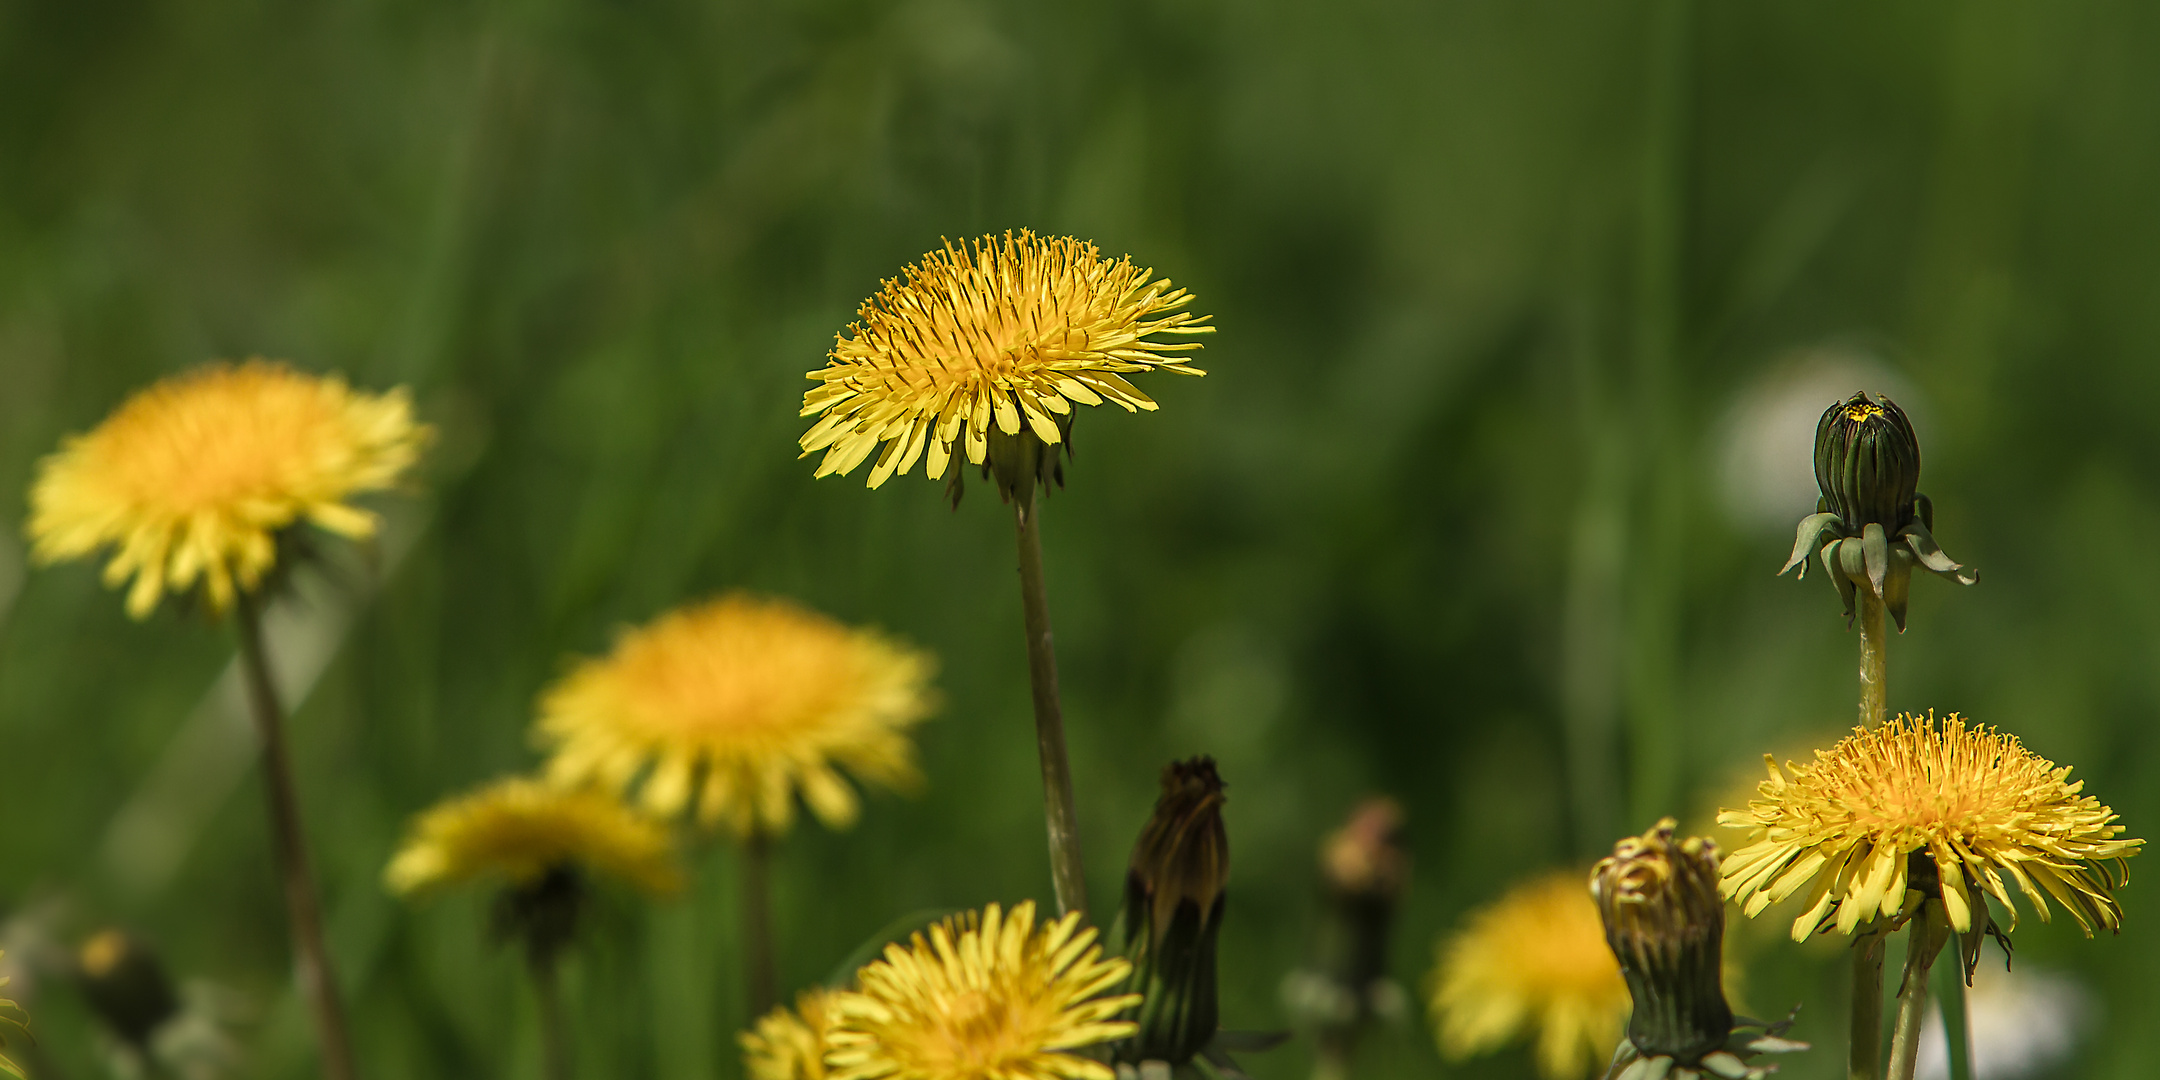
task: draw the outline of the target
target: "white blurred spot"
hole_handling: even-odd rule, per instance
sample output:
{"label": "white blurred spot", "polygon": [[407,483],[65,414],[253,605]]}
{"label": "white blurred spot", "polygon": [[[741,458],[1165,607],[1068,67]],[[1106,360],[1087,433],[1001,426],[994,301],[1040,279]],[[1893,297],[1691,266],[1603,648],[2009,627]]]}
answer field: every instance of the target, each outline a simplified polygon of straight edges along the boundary
{"label": "white blurred spot", "polygon": [[[1974,1080],[2013,1080],[2039,1073],[2068,1058],[2092,1022],[2097,1002],[2093,994],[2068,977],[2021,967],[2009,973],[1983,963],[1968,996],[1968,1025],[1971,1035]],[[1940,1010],[1931,1006],[1920,1040],[1917,1074],[1923,1080],[1948,1080],[1947,1042]]]}

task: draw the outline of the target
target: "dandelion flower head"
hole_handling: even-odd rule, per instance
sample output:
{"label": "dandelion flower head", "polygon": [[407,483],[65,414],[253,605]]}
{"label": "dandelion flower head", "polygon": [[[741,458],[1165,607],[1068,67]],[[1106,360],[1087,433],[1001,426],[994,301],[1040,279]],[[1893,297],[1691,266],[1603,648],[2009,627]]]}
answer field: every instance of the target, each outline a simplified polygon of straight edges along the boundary
{"label": "dandelion flower head", "polygon": [[615,791],[637,786],[637,799],[655,815],[674,816],[693,804],[700,823],[710,827],[725,821],[738,836],[782,833],[791,825],[797,792],[822,822],[838,829],[854,822],[859,798],[837,770],[843,767],[860,781],[903,790],[920,782],[908,731],[930,713],[932,658],[869,630],[851,628],[788,602],[737,594],[677,610],[623,636],[608,656],[583,662],[543,695],[535,735],[553,753],[546,772],[552,781],[574,786],[592,781]]}
{"label": "dandelion flower head", "polygon": [[1561,872],[1523,884],[1470,916],[1466,927],[1442,943],[1430,985],[1430,1011],[1444,1054],[1453,1061],[1492,1050],[1521,1035],[1533,1037],[1539,1072],[1550,1080],[1586,1076],[1615,1046],[1630,1008],[1629,992],[1605,936],[1599,912],[1579,873]]}
{"label": "dandelion flower head", "polygon": [[1859,728],[1807,765],[1789,763],[1784,771],[1766,756],[1767,777],[1747,809],[1722,811],[1720,824],[1749,831],[1749,843],[1722,864],[1722,891],[1751,917],[1808,886],[1806,909],[1792,924],[1796,941],[1833,924],[1844,935],[1876,915],[1893,916],[1905,905],[1913,869],[1936,878],[1951,923],[1962,934],[1987,915],[1983,891],[2016,915],[2005,876],[2048,918],[2048,896],[2067,907],[2089,936],[2096,925],[2119,930],[2121,911],[2113,893],[2124,881],[2122,864],[2143,841],[2123,838],[2116,814],[2069,779],[2070,770],[2028,751],[2017,738],[1952,715],[1939,722],[1931,712],[1925,719],[1908,714],[1870,729]]}
{"label": "dandelion flower head", "polygon": [[184,593],[200,579],[213,612],[229,607],[236,589],[253,590],[276,561],[275,533],[302,520],[351,538],[371,536],[377,519],[348,501],[354,494],[387,488],[416,461],[429,431],[413,420],[409,396],[402,388],[378,395],[351,389],[341,378],[306,375],[280,363],[252,360],[242,364],[212,364],[159,382],[133,396],[90,433],[70,438],[41,464],[30,494],[31,514],[27,527],[36,560],[52,563],[115,548],[103,574],[110,587],[134,579],[125,603],[131,616],[146,617],[164,593]]}
{"label": "dandelion flower head", "polygon": [[1128,977],[1130,967],[1123,959],[1103,959],[1094,928],[1082,928],[1076,912],[1037,928],[1033,903],[1026,902],[1005,913],[996,905],[938,924],[903,947],[895,944],[858,973],[859,990],[834,996],[829,1006],[835,1015],[825,1062],[835,1080],[1113,1080],[1112,1070],[1099,1061],[1069,1052],[1130,1035],[1135,1025],[1111,1019],[1140,1000],[1139,996],[1105,994]]}
{"label": "dandelion flower head", "polygon": [[824,451],[816,476],[849,473],[883,445],[867,481],[873,489],[925,459],[928,478],[941,478],[959,443],[972,464],[985,464],[992,426],[1008,437],[1029,430],[1045,444],[1060,444],[1073,404],[1097,405],[1106,400],[1130,410],[1156,410],[1157,404],[1122,376],[1155,369],[1200,375],[1182,356],[1201,345],[1184,337],[1214,332],[1205,317],[1182,311],[1191,295],[1126,259],[1104,259],[1092,243],[1068,237],[1042,238],[1024,230],[933,250],[863,303],[846,336],[838,338],[826,366],[807,375],[820,384],[805,393],[801,416],[821,416],[800,441],[804,455]]}
{"label": "dandelion flower head", "polygon": [[667,827],[631,809],[610,794],[590,789],[564,789],[526,778],[508,778],[437,805],[416,817],[407,839],[384,871],[387,886],[403,895],[477,878],[494,877],[516,887],[531,884],[558,867],[572,866],[608,875],[649,893],[670,894],[682,885]]}
{"label": "dandelion flower head", "polygon": [[737,1039],[744,1052],[745,1074],[752,1080],[825,1080],[827,1071],[823,1060],[827,1035],[831,1026],[830,992],[814,988],[799,995],[794,1009],[779,1005],[757,1021],[754,1030],[740,1033]]}

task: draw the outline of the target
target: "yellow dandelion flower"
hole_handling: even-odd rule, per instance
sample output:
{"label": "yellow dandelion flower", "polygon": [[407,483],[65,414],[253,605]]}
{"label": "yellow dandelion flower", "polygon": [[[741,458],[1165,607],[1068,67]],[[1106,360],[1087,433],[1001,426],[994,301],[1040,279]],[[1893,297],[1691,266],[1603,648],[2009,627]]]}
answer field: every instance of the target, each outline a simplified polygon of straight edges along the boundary
{"label": "yellow dandelion flower", "polygon": [[1121,376],[1156,369],[1203,375],[1181,357],[1201,345],[1176,337],[1212,333],[1206,317],[1177,310],[1192,302],[1190,294],[1125,259],[1106,260],[1092,243],[1072,238],[1042,238],[1024,230],[931,251],[863,303],[847,337],[838,338],[825,367],[807,374],[820,385],[806,392],[801,416],[823,415],[799,440],[804,454],[826,451],[815,475],[847,474],[885,444],[867,480],[872,489],[926,457],[928,478],[941,478],[959,442],[971,463],[985,464],[992,427],[1008,437],[1028,429],[1045,444],[1059,444],[1074,403],[1093,406],[1108,400],[1130,411],[1157,409],[1157,404]]}
{"label": "yellow dandelion flower", "polygon": [[904,789],[920,782],[908,730],[931,712],[931,658],[870,630],[854,629],[785,601],[733,594],[671,613],[622,637],[610,655],[582,663],[543,695],[535,735],[553,752],[546,771],[551,780],[571,786],[593,781],[616,791],[641,783],[638,798],[648,810],[666,817],[682,812],[695,795],[697,817],[708,827],[725,820],[739,836],[780,833],[791,825],[797,791],[821,820],[834,828],[850,825],[858,812],[858,797],[835,769],[842,765],[860,781]]}
{"label": "yellow dandelion flower", "polygon": [[482,877],[500,878],[512,886],[530,885],[558,867],[572,866],[604,873],[650,893],[669,894],[682,887],[667,827],[632,810],[608,794],[588,789],[561,789],[529,778],[503,778],[472,793],[448,800],[416,816],[408,838],[385,869],[385,882],[394,893],[407,894]]}
{"label": "yellow dandelion flower", "polygon": [[744,1052],[744,1070],[750,1080],[825,1080],[827,1073],[824,1058],[827,1035],[832,1025],[831,992],[814,988],[799,995],[794,1010],[780,1005],[758,1020],[754,1031],[742,1032],[737,1038]]}
{"label": "yellow dandelion flower", "polygon": [[212,611],[228,608],[236,589],[253,590],[277,558],[274,533],[303,520],[348,538],[371,536],[377,519],[346,501],[356,493],[389,488],[415,461],[430,432],[414,422],[409,395],[401,388],[381,395],[352,390],[341,378],[306,375],[280,363],[252,360],[239,365],[212,364],[162,381],[135,395],[87,435],[72,437],[42,462],[30,494],[31,514],[27,527],[36,560],[47,564],[116,548],[103,573],[109,587],[134,578],[126,603],[131,616],[145,618],[164,593],[183,593],[201,579]]}
{"label": "yellow dandelion flower", "polygon": [[2067,907],[2089,936],[2095,924],[2119,930],[2120,910],[2112,891],[2124,883],[2123,863],[2143,841],[2122,838],[2116,814],[2067,779],[2070,771],[2028,751],[2015,736],[1968,723],[1955,713],[1939,723],[1932,712],[1924,719],[1908,714],[1871,729],[1858,728],[1829,751],[1817,751],[1813,765],[1788,763],[1790,778],[1766,755],[1768,777],[1747,809],[1722,811],[1721,825],[1749,830],[1749,844],[1723,862],[1721,889],[1750,916],[1814,883],[1792,933],[1798,941],[1831,924],[1847,935],[1874,915],[1893,916],[1905,905],[1908,886],[1934,876],[1955,929],[1970,932],[1976,907],[1987,918],[1982,890],[2017,915],[2003,879],[2007,874],[2048,919],[2047,895]]}
{"label": "yellow dandelion flower", "polygon": [[858,973],[859,991],[835,995],[826,1064],[835,1080],[1110,1080],[1113,1072],[1102,1062],[1068,1052],[1130,1035],[1135,1025],[1110,1019],[1140,1001],[1139,995],[1104,995],[1130,974],[1126,961],[1102,958],[1094,929],[1081,927],[1077,912],[1036,929],[1034,904],[1024,901],[1006,916],[997,905],[930,927],[928,941],[918,932],[906,948],[894,944]]}
{"label": "yellow dandelion flower", "polygon": [[1519,1036],[1533,1036],[1539,1071],[1551,1080],[1582,1077],[1613,1052],[1630,1009],[1629,992],[1607,943],[1598,910],[1579,872],[1561,872],[1523,884],[1469,917],[1467,926],[1442,944],[1430,983],[1430,1012],[1443,1053],[1452,1061],[1493,1050]]}

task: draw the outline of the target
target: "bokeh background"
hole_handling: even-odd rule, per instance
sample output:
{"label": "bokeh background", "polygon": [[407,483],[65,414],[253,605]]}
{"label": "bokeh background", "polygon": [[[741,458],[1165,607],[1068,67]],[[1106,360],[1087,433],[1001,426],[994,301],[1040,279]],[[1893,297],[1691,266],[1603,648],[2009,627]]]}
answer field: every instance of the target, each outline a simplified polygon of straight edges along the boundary
{"label": "bokeh background", "polygon": [[[1798,756],[1850,724],[1855,646],[1827,582],[1772,578],[1813,498],[1806,457],[1814,415],[1857,387],[1891,391],[1915,414],[1944,546],[1983,574],[1970,590],[1925,579],[1891,658],[1892,707],[1965,711],[2070,764],[2145,837],[2160,811],[2160,425],[2159,8],[2140,3],[1236,2],[344,0],[328,3],[17,0],[0,5],[0,491],[22,492],[38,458],[145,382],[211,358],[265,355],[413,391],[441,439],[413,495],[382,500],[390,530],[278,613],[306,812],[367,1073],[380,1077],[535,1077],[531,1012],[514,953],[487,944],[480,896],[403,907],[378,882],[407,815],[444,794],[535,762],[525,734],[537,690],[624,625],[728,587],[780,592],[935,650],[945,708],[920,734],[930,783],[919,799],[876,798],[850,834],[801,827],[778,854],[783,976],[805,985],[901,913],[1049,896],[1008,513],[978,484],[956,513],[918,473],[871,494],[795,459],[803,379],[867,293],[938,240],[1018,227],[1089,237],[1191,287],[1218,323],[1200,378],[1152,377],[1160,414],[1090,411],[1046,521],[1050,583],[1094,896],[1109,900],[1165,760],[1211,751],[1230,782],[1234,872],[1223,959],[1227,1023],[1281,1026],[1278,985],[1312,943],[1318,840],[1367,792],[1405,802],[1418,864],[1396,945],[1396,976],[1414,987],[1440,934],[1523,875],[1578,863],[1668,811],[1705,830],[1772,752]],[[224,627],[167,612],[133,624],[90,566],[25,567],[17,496],[0,501],[0,892],[24,941],[118,921],[155,940],[176,970],[254,1002],[246,1076],[311,1075]],[[723,846],[701,853],[693,895],[667,908],[610,903],[570,977],[585,1076],[736,1078],[736,868]],[[2086,1038],[2052,1076],[2141,1077],[2160,1048],[2160,905],[2145,880],[2124,891],[2125,932],[2088,943],[2068,920],[2021,925],[2018,962],[2085,988]],[[1733,934],[1752,1009],[1805,1004],[1795,1078],[1833,1075],[1843,1031],[1841,950],[1789,944],[1777,912]],[[102,1076],[90,1022],[64,982],[26,967],[46,1076]],[[1528,1076],[1525,1051],[1447,1066],[1416,1017],[1367,1047],[1365,1076]],[[1248,1060],[1259,1080],[1305,1075],[1309,1043]]]}

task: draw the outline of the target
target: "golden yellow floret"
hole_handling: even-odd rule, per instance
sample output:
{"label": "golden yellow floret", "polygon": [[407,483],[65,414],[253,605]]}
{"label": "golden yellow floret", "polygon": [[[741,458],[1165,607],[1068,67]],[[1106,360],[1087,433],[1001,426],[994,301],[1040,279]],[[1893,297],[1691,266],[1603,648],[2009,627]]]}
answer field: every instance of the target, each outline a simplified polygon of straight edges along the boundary
{"label": "golden yellow floret", "polygon": [[827,1035],[831,1027],[830,992],[814,988],[799,994],[794,1009],[779,1005],[757,1021],[754,1030],[740,1033],[737,1039],[744,1052],[744,1070],[750,1080],[825,1080],[827,1073],[824,1058]]}
{"label": "golden yellow floret", "polygon": [[1102,958],[1094,928],[1082,928],[1076,912],[1036,929],[1034,904],[1025,901],[1006,914],[996,905],[935,925],[903,947],[896,944],[858,972],[858,991],[836,994],[829,1003],[833,1016],[825,1062],[834,1080],[1113,1080],[1108,1065],[1070,1052],[1130,1035],[1135,1025],[1111,1019],[1140,1000],[1138,995],[1105,995],[1130,974],[1125,960]]}
{"label": "golden yellow floret", "polygon": [[837,338],[826,367],[807,374],[820,384],[805,393],[801,416],[823,415],[799,440],[804,456],[824,450],[816,475],[847,474],[885,444],[867,480],[873,489],[927,456],[926,473],[933,480],[943,476],[958,441],[972,464],[985,463],[990,425],[1015,436],[1025,426],[1047,445],[1062,441],[1057,418],[1069,414],[1073,404],[1096,405],[1108,400],[1129,410],[1155,410],[1158,405],[1121,376],[1156,369],[1203,375],[1181,357],[1201,344],[1175,338],[1214,332],[1206,317],[1180,311],[1193,297],[1126,259],[1104,259],[1092,243],[1068,237],[1044,238],[1024,230],[933,250],[863,303],[846,336]]}
{"label": "golden yellow floret", "polygon": [[530,884],[557,867],[573,867],[608,875],[649,893],[665,895],[679,891],[682,881],[669,831],[663,824],[640,814],[607,793],[588,789],[566,789],[518,776],[500,780],[471,793],[445,801],[416,816],[406,840],[385,869],[385,882],[394,893],[408,894],[478,878],[498,878],[515,887]]}
{"label": "golden yellow floret", "polygon": [[1539,1072],[1549,1080],[1581,1078],[1613,1051],[1630,1008],[1630,996],[1581,873],[1561,872],[1527,882],[1470,916],[1466,927],[1441,943],[1437,966],[1429,981],[1429,1010],[1443,1054],[1452,1061],[1491,1051],[1522,1035],[1533,1039]]}
{"label": "golden yellow floret", "polygon": [[1723,862],[1721,890],[1751,917],[1813,883],[1791,932],[1798,941],[1832,924],[1845,935],[1876,915],[1892,916],[1905,906],[1909,868],[1917,854],[1933,864],[1953,926],[1969,932],[1983,891],[2017,914],[2003,880],[2006,874],[2048,919],[2048,895],[2067,907],[2089,936],[2096,925],[2119,930],[2121,911],[2112,891],[2125,882],[2123,862],[2143,841],[2123,838],[2117,815],[2068,779],[2070,771],[2026,750],[2017,738],[1952,715],[1939,722],[1931,712],[1925,719],[1907,714],[1871,729],[1860,728],[1806,765],[1789,763],[1784,771],[1766,755],[1767,778],[1746,810],[1721,811],[1720,824],[1749,831],[1749,843]]}
{"label": "golden yellow floret", "polygon": [[930,713],[932,658],[873,631],[852,628],[788,602],[737,593],[678,610],[623,635],[609,656],[585,661],[543,694],[535,736],[552,754],[546,770],[551,780],[571,786],[594,782],[615,791],[638,787],[637,798],[650,812],[671,817],[695,802],[696,816],[708,828],[724,821],[740,836],[783,833],[792,823],[797,792],[827,826],[846,827],[858,814],[858,796],[836,770],[843,767],[860,781],[903,790],[920,783],[908,731]]}
{"label": "golden yellow floret", "polygon": [[302,520],[353,539],[373,534],[377,518],[347,501],[355,494],[388,488],[416,461],[430,431],[413,420],[409,395],[401,388],[380,395],[353,390],[339,377],[306,375],[280,363],[252,360],[242,364],[211,364],[157,383],[136,394],[91,432],[65,440],[60,450],[42,460],[30,494],[31,514],[26,529],[38,562],[53,563],[116,547],[103,575],[109,587],[134,578],[125,604],[133,617],[146,617],[164,593],[183,593],[201,579],[211,611],[228,608],[236,589],[252,590],[276,562],[275,533]]}

